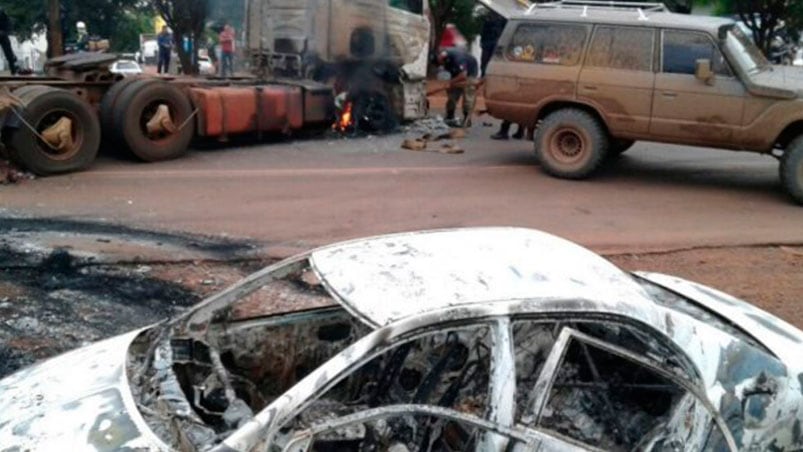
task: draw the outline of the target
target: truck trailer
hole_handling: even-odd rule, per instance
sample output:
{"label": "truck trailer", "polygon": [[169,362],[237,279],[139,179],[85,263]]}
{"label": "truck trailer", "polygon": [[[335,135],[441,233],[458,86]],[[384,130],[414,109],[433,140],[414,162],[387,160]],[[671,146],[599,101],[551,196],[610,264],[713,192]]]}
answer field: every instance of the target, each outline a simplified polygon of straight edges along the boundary
{"label": "truck trailer", "polygon": [[345,126],[373,130],[390,129],[399,121],[420,118],[426,114],[425,80],[429,42],[429,24],[425,2],[414,0],[318,0],[246,0],[246,53],[251,63],[251,73],[241,77],[140,76],[127,79],[108,70],[117,57],[111,54],[81,53],[51,59],[46,64],[44,76],[0,77],[0,124],[4,151],[10,160],[40,176],[83,170],[92,163],[101,147],[127,150],[141,161],[151,162],[172,159],[185,155],[193,139],[204,137],[224,140],[231,135],[317,131],[329,129],[337,120],[336,104],[351,113],[352,123]]}

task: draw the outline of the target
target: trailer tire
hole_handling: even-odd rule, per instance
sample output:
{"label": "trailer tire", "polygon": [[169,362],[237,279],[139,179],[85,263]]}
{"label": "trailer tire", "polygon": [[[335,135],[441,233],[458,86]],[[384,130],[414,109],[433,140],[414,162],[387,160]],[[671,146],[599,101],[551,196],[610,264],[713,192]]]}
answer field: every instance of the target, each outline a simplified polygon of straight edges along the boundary
{"label": "trailer tire", "polygon": [[[193,112],[192,105],[188,97],[177,87],[165,82],[154,82],[147,80],[140,80],[124,88],[114,104],[114,125],[126,147],[138,158],[147,162],[154,162],[177,158],[185,154],[195,133],[195,122],[189,119]],[[152,117],[159,105],[167,106],[177,131],[154,138],[148,136],[145,125]]]}
{"label": "trailer tire", "polygon": [[63,117],[71,119],[73,144],[70,148],[63,151],[56,151],[46,144],[24,124],[10,132],[9,145],[9,155],[12,160],[36,174],[42,176],[76,171],[84,169],[94,161],[100,145],[100,127],[97,116],[90,105],[74,93],[64,90],[45,87],[38,88],[32,87],[18,96],[26,105],[22,112],[22,118],[40,133]]}
{"label": "trailer tire", "polygon": [[40,92],[53,89],[55,89],[44,85],[27,85],[17,89],[12,92],[13,95],[17,97],[24,102],[25,102],[27,98]]}
{"label": "trailer tire", "polygon": [[791,142],[787,147],[782,157],[779,170],[781,183],[786,191],[796,203],[803,205],[803,135],[800,135]]}
{"label": "trailer tire", "polygon": [[102,139],[110,144],[119,144],[122,138],[119,130],[114,127],[114,108],[120,96],[125,89],[134,83],[139,81],[156,82],[156,79],[148,79],[126,78],[113,84],[109,90],[103,96],[100,104],[99,111],[100,120],[102,131]]}

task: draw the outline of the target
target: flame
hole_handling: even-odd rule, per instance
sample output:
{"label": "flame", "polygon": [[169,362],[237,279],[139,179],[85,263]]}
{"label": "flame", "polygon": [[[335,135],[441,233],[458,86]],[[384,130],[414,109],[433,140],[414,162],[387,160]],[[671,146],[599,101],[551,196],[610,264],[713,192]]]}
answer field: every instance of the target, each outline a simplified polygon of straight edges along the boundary
{"label": "flame", "polygon": [[353,120],[352,111],[353,103],[350,101],[346,102],[338,120],[334,127],[337,131],[344,132],[348,129],[353,125]]}

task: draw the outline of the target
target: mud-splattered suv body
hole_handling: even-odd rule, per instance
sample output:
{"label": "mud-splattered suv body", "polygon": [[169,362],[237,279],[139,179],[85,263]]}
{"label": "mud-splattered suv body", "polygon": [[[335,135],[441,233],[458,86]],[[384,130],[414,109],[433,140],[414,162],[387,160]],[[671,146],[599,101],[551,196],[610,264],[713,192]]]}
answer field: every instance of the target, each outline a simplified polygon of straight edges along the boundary
{"label": "mud-splattered suv body", "polygon": [[558,177],[581,178],[590,175],[608,155],[622,153],[637,140],[704,146],[769,154],[781,158],[781,178],[792,197],[803,204],[803,69],[770,65],[734,22],[728,19],[667,13],[660,5],[641,4],[637,7],[602,7],[592,2],[557,3],[523,9],[490,0],[484,2],[510,18],[489,68],[485,84],[485,97],[489,113],[497,118],[539,126],[535,137],[536,151],[546,171]]}

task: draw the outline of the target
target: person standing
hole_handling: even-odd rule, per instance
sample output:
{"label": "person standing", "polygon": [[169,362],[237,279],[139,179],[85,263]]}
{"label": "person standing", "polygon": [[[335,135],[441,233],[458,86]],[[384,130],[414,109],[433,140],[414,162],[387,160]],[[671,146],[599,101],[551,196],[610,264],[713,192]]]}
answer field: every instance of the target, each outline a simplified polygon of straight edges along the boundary
{"label": "person standing", "polygon": [[507,21],[504,17],[492,10],[488,10],[484,18],[480,35],[481,57],[481,62],[480,66],[482,77],[485,77],[487,67],[495,51],[499,39],[505,27]]}
{"label": "person standing", "polygon": [[0,47],[2,47],[2,51],[7,62],[11,73],[14,76],[17,72],[17,68],[16,64],[17,60],[12,48],[10,40],[10,36],[12,31],[11,20],[2,8],[0,8]]}
{"label": "person standing", "polygon": [[219,35],[219,41],[221,48],[221,77],[233,76],[234,57],[235,47],[235,33],[234,28],[227,23]]}
{"label": "person standing", "polygon": [[82,21],[78,21],[76,24],[77,35],[76,44],[76,48],[75,46],[77,52],[89,52],[89,36],[86,24]]}
{"label": "person standing", "polygon": [[[477,79],[479,72],[478,63],[474,57],[463,49],[453,48],[438,53],[437,61],[451,76],[447,91],[446,120],[450,126],[471,127],[471,117],[476,99]],[[459,122],[454,118],[457,105],[462,97],[463,121]]]}
{"label": "person standing", "polygon": [[167,26],[163,26],[160,33],[157,36],[158,55],[157,72],[158,74],[169,73],[169,69],[173,44],[173,37]]}

